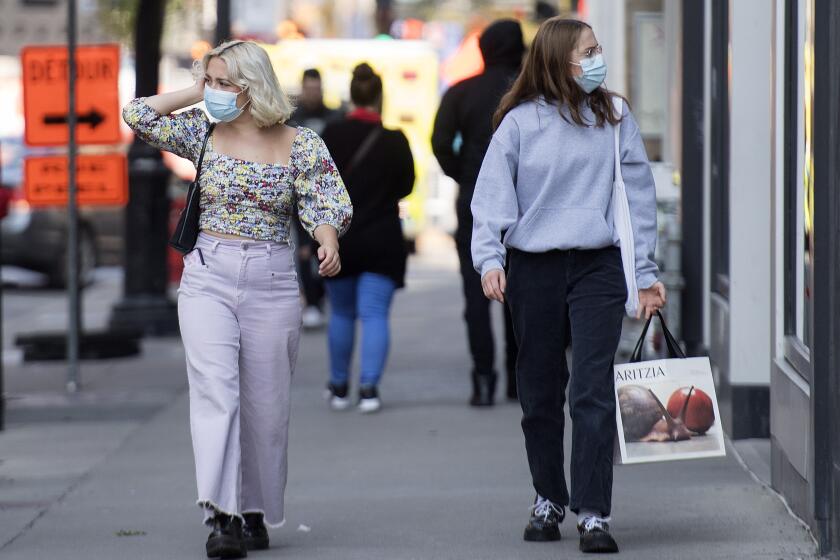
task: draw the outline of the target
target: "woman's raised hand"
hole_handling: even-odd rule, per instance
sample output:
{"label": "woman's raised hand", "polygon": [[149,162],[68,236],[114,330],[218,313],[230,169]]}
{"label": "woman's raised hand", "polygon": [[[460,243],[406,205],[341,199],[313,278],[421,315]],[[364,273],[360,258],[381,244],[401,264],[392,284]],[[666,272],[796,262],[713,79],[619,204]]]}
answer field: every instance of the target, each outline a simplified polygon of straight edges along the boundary
{"label": "woman's raised hand", "polygon": [[481,281],[484,294],[487,298],[504,303],[504,295],[506,287],[506,277],[504,271],[500,269],[494,269],[489,271],[483,276]]}
{"label": "woman's raised hand", "polygon": [[192,92],[196,103],[202,101],[204,98],[204,92],[206,81],[203,75],[196,79],[196,81],[192,87]]}
{"label": "woman's raised hand", "polygon": [[191,72],[195,82],[190,89],[194,97],[196,103],[203,100],[206,81],[205,70],[200,60],[196,60],[193,64]]}

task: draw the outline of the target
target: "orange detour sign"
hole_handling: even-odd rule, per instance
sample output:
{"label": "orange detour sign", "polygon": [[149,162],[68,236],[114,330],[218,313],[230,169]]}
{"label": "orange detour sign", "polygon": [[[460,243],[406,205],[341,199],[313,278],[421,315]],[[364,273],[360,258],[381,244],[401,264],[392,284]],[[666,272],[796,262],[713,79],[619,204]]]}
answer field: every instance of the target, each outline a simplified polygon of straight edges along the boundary
{"label": "orange detour sign", "polygon": [[[21,50],[23,93],[26,143],[34,146],[48,146],[65,145],[68,141],[68,52],[65,46],[27,46]],[[76,98],[77,127],[76,132],[77,142],[81,144],[111,144],[120,142],[118,85],[119,63],[119,45],[114,45],[78,46],[76,58],[77,67]]]}
{"label": "orange detour sign", "polygon": [[[128,198],[127,169],[127,160],[123,154],[109,154],[105,155],[77,155],[77,174],[76,179],[79,205],[126,205]],[[68,202],[68,165],[66,156],[26,157],[24,172],[24,191],[26,199],[32,206],[65,206]]]}

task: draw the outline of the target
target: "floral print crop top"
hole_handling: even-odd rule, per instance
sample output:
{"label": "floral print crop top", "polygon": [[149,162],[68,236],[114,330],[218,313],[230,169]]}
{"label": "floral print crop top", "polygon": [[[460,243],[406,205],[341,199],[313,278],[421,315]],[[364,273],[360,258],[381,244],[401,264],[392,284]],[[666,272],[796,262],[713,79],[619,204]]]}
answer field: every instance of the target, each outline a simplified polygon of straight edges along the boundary
{"label": "floral print crop top", "polygon": [[[321,138],[310,129],[299,127],[292,144],[290,159],[287,165],[246,161],[215,152],[210,138],[207,144],[200,177],[200,228],[254,239],[281,242],[289,242],[291,218],[296,204],[300,222],[311,236],[318,225],[332,225],[341,235],[348,229],[352,215],[352,205],[346,189],[329,152]],[[125,106],[122,117],[140,139],[160,149],[172,152],[197,164],[202,144],[211,122],[200,108],[161,116],[140,97]]]}

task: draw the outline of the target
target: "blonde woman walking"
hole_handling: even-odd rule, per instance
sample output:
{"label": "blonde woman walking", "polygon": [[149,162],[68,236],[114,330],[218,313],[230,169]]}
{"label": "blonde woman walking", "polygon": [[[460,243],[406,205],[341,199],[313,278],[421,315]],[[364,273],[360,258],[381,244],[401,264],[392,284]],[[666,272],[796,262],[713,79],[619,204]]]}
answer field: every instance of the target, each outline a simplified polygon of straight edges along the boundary
{"label": "blonde woman walking", "polygon": [[[319,243],[320,275],[331,278],[341,270],[338,239],[350,224],[352,209],[348,194],[323,141],[312,130],[285,125],[292,109],[276,78],[266,52],[253,42],[229,41],[210,51],[201,60],[201,76],[192,88],[133,100],[124,109],[123,118],[142,140],[197,163],[204,155],[200,171],[200,234],[194,250],[186,255],[178,301],[180,327],[185,349],[190,390],[190,421],[195,458],[199,505],[212,531],[206,543],[207,557],[236,558],[247,556],[246,550],[269,548],[267,528],[283,524],[287,460],[290,383],[296,360],[301,323],[301,302],[289,238],[290,218],[296,210],[304,227]],[[200,108],[172,113],[203,100],[215,126]]]}

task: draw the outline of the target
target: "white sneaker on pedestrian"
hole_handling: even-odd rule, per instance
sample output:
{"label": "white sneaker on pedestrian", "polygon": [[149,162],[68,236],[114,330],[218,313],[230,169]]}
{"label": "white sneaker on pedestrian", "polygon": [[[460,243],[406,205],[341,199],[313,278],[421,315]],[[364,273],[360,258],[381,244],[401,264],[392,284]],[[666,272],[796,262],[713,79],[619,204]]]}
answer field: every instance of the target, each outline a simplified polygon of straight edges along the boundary
{"label": "white sneaker on pedestrian", "polygon": [[347,385],[340,386],[336,386],[331,383],[329,383],[325,392],[325,397],[328,401],[331,409],[337,411],[346,410],[352,404],[348,396],[348,389]]}
{"label": "white sneaker on pedestrian", "polygon": [[346,398],[336,397],[332,397],[329,403],[332,410],[338,411],[342,411],[348,409],[351,404],[350,400]]}
{"label": "white sneaker on pedestrian", "polygon": [[304,311],[302,317],[302,324],[305,329],[315,329],[322,328],[325,324],[324,315],[317,306],[307,306]]}
{"label": "white sneaker on pedestrian", "polygon": [[358,407],[359,411],[365,414],[374,413],[380,410],[382,405],[378,395],[377,387],[362,387],[360,390],[360,397]]}

